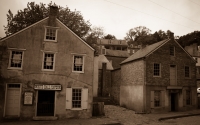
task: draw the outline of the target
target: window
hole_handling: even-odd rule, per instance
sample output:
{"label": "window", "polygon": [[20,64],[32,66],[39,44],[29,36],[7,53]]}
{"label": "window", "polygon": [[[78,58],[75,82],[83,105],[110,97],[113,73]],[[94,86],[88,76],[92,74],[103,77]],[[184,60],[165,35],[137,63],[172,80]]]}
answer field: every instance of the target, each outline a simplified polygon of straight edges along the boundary
{"label": "window", "polygon": [[88,88],[66,88],[66,109],[78,110],[87,109],[88,103]]}
{"label": "window", "polygon": [[16,69],[22,69],[23,59],[23,51],[13,50],[11,50],[10,53],[9,64],[9,68]]}
{"label": "window", "polygon": [[72,108],[81,108],[81,96],[82,92],[81,89],[72,89]]}
{"label": "window", "polygon": [[186,90],[186,105],[191,105],[191,91],[190,90]]}
{"label": "window", "polygon": [[84,71],[84,56],[82,55],[74,55],[73,58],[73,72],[78,72],[83,73]]}
{"label": "window", "polygon": [[53,53],[44,53],[43,57],[44,55],[43,61],[43,65],[42,69],[44,70],[53,71],[54,70],[55,60],[55,54]]}
{"label": "window", "polygon": [[161,91],[154,91],[154,107],[160,107],[161,105],[161,99],[160,94],[161,96]]}
{"label": "window", "polygon": [[52,41],[56,42],[57,40],[57,28],[53,27],[45,27],[45,39],[43,40],[48,41]]}
{"label": "window", "polygon": [[106,55],[106,49],[104,48],[101,49],[103,55]]}
{"label": "window", "polygon": [[175,56],[175,47],[172,47],[171,45],[170,50],[170,54],[171,56]]}
{"label": "window", "polygon": [[154,75],[155,76],[160,76],[160,64],[156,63],[154,63],[154,73],[153,71]]}
{"label": "window", "polygon": [[165,107],[165,91],[159,90],[153,90],[155,91],[151,91],[150,96],[151,101],[150,99],[151,102],[151,108],[156,108]]}
{"label": "window", "polygon": [[185,66],[185,77],[189,78],[190,76],[190,70],[189,66]]}

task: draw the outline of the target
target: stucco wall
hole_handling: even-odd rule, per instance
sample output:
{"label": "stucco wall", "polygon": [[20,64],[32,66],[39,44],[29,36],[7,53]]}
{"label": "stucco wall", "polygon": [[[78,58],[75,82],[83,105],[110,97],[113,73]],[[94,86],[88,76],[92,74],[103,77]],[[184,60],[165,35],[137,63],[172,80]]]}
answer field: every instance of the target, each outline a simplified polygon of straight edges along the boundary
{"label": "stucco wall", "polygon": [[121,69],[115,69],[117,70],[113,70],[111,73],[111,96],[113,100],[116,104],[119,104],[120,100],[120,91],[121,77]]}
{"label": "stucco wall", "polygon": [[143,112],[143,101],[144,103],[143,97],[144,93],[143,92],[143,87],[145,79],[144,78],[145,73],[144,66],[145,68],[144,62],[143,60],[139,60],[134,62],[123,64],[121,67],[121,78],[120,95],[120,105],[126,107],[130,109],[132,109],[138,112]]}
{"label": "stucco wall", "polygon": [[143,90],[143,85],[130,85],[126,86],[120,86],[120,106],[125,107],[129,109],[131,109],[139,113],[145,112],[144,111],[144,102],[143,97],[144,99],[143,95],[144,97]]}
{"label": "stucco wall", "polygon": [[[22,83],[22,97],[25,91],[29,90],[34,92],[34,102],[32,106],[23,106],[23,97],[21,100],[21,107],[20,116],[23,118],[27,117],[30,118],[34,116],[36,111],[36,92],[33,88],[34,84],[62,84],[62,91],[56,91],[56,104],[55,115],[60,118],[81,117],[91,117],[92,107],[92,93],[94,65],[94,51],[85,44],[73,34],[68,30],[60,23],[56,20],[56,27],[59,27],[58,32],[58,37],[57,42],[44,41],[44,36],[45,30],[44,26],[47,26],[47,19],[18,34],[3,41],[3,46],[8,47],[7,51],[3,52],[4,58],[1,67],[2,77],[5,79],[1,82],[5,84],[8,83]],[[77,110],[79,111],[67,110],[65,109],[66,95],[66,87],[81,87],[88,88],[89,92],[88,97],[88,110]],[[26,49],[24,52],[23,65],[23,70],[7,70],[9,59],[9,48]],[[43,51],[50,51],[55,52],[55,71],[42,71]],[[72,72],[73,53],[85,55],[84,73],[76,73]]]}

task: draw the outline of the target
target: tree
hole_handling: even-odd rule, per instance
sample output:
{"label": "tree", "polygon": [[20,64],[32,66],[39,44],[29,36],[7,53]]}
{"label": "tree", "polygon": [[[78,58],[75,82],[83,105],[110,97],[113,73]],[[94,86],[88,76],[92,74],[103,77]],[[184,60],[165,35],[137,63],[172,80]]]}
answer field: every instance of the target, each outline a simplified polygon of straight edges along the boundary
{"label": "tree", "polygon": [[93,26],[91,30],[90,28],[90,30],[85,38],[85,41],[91,46],[95,49],[95,54],[98,54],[98,52],[97,39],[103,38],[104,36],[104,31],[103,27],[101,27]]}
{"label": "tree", "polygon": [[108,34],[102,38],[107,39],[116,39],[116,37],[114,35]]}
{"label": "tree", "polygon": [[194,43],[198,43],[196,44],[200,45],[200,31],[195,31],[190,33],[189,33],[180,37],[178,40],[179,44],[184,47]]}
{"label": "tree", "polygon": [[[16,32],[38,21],[47,17],[48,17],[49,13],[49,7],[52,5],[56,6],[56,4],[52,4],[52,2],[51,2],[46,6],[47,5],[42,3],[38,4],[35,4],[35,2],[31,2],[27,4],[27,8],[24,8],[24,10],[19,10],[16,15],[12,15],[14,14],[9,10],[7,16],[7,26],[4,26],[5,33],[7,36]],[[83,18],[83,17],[79,11],[71,11],[67,6],[66,8],[62,7],[59,6],[59,13],[57,18],[67,26],[80,37],[84,37],[86,35],[90,28],[91,23],[90,25],[89,21],[85,21]]]}
{"label": "tree", "polygon": [[142,37],[146,36],[150,34],[151,30],[147,28],[144,26],[138,26],[140,27],[136,27],[129,30],[126,34],[125,40],[129,41],[128,42],[128,44],[138,44],[140,43],[137,43],[137,39],[140,37]]}

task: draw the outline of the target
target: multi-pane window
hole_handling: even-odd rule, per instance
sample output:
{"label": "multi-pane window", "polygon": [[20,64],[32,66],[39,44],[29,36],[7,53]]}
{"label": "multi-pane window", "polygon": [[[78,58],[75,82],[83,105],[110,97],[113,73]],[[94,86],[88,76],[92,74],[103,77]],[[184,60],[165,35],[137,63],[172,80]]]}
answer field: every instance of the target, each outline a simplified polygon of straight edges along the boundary
{"label": "multi-pane window", "polygon": [[189,79],[190,75],[190,70],[189,66],[185,66],[185,77],[188,77]]}
{"label": "multi-pane window", "polygon": [[84,70],[84,57],[81,55],[74,55],[74,56],[73,60],[74,58],[73,63],[73,71],[78,72],[83,72]]}
{"label": "multi-pane window", "polygon": [[160,107],[161,105],[161,91],[154,91],[154,107]]}
{"label": "multi-pane window", "polygon": [[44,53],[43,65],[43,69],[48,70],[54,70],[54,62],[55,64],[54,59],[55,58],[53,53]]}
{"label": "multi-pane window", "polygon": [[160,64],[156,63],[154,63],[154,72],[153,70],[154,76],[160,76]]}
{"label": "multi-pane window", "polygon": [[12,68],[17,68],[21,69],[22,68],[22,64],[23,58],[22,60],[23,56],[23,51],[21,51],[13,50],[12,52],[11,50],[9,62],[9,67]]}
{"label": "multi-pane window", "polygon": [[81,108],[81,99],[82,93],[82,89],[72,89],[72,108]]}
{"label": "multi-pane window", "polygon": [[186,105],[190,105],[191,103],[191,91],[190,90],[186,90]]}
{"label": "multi-pane window", "polygon": [[45,40],[56,41],[57,31],[57,29],[55,28],[47,28],[46,26],[46,29]]}
{"label": "multi-pane window", "polygon": [[175,47],[171,46],[170,47],[170,54],[171,56],[175,56]]}

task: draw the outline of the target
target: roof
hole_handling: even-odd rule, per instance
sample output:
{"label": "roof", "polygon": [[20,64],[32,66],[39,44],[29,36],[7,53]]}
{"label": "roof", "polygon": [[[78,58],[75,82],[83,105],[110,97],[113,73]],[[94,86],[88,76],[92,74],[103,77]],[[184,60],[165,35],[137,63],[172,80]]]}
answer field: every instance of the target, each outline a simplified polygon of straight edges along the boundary
{"label": "roof", "polygon": [[[43,21],[48,19],[50,17],[47,17],[43,19],[25,28],[15,33],[8,36],[4,37],[0,39],[0,42],[2,42],[7,39],[9,39],[9,38],[14,36],[26,30],[27,29],[28,29],[34,26]],[[94,49],[82,39],[75,33],[63,23],[58,19],[56,17],[56,20],[60,23],[66,28],[73,34],[81,41],[87,46],[94,51]]]}
{"label": "roof", "polygon": [[116,50],[112,50],[106,49],[106,56],[110,56],[121,57],[129,57],[130,56],[127,51]]}
{"label": "roof", "polygon": [[170,40],[168,39],[164,39],[166,40],[163,40],[154,44],[148,46],[144,48],[139,50],[128,58],[122,62],[120,63],[123,64],[137,59],[140,59],[147,56],[156,50]]}
{"label": "roof", "polygon": [[103,55],[99,55],[98,58],[98,69],[102,69],[102,63],[106,63],[107,65],[107,70],[113,70],[113,66],[112,65],[107,58]]}

